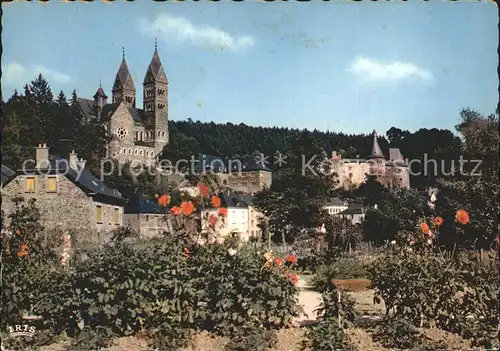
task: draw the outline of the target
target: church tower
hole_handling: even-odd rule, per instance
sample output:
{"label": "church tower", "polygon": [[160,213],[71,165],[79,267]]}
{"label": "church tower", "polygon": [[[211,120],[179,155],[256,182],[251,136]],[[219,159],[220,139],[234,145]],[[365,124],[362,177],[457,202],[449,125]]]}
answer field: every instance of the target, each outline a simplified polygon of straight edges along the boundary
{"label": "church tower", "polygon": [[129,107],[135,107],[136,95],[136,91],[134,83],[129,71],[127,64],[125,60],[125,54],[123,48],[123,58],[115,79],[112,90],[112,103],[118,103],[122,101]]}
{"label": "church tower", "polygon": [[168,81],[159,56],[156,41],[154,53],[144,78],[143,85],[143,100],[145,116],[145,122],[147,141],[154,142],[155,148],[155,156],[160,153],[168,142]]}

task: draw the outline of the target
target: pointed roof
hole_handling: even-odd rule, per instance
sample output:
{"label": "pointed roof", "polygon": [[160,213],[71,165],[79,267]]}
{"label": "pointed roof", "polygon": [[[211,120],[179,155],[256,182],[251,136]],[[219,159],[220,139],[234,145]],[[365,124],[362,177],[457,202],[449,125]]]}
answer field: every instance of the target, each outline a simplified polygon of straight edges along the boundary
{"label": "pointed roof", "polygon": [[373,142],[372,151],[370,157],[371,158],[385,158],[381,149],[378,143],[377,136],[377,134],[375,130],[373,130]]}
{"label": "pointed roof", "polygon": [[94,99],[97,97],[102,97],[107,98],[107,97],[103,89],[102,90],[102,86],[100,86],[97,91],[93,97],[94,97]]}
{"label": "pointed roof", "polygon": [[135,88],[134,83],[128,68],[128,67],[124,57],[117,73],[113,87],[113,90],[117,90],[121,88],[125,88],[127,89],[134,90],[135,92]]}
{"label": "pointed roof", "polygon": [[162,65],[158,52],[156,45],[155,44],[155,49],[150,63],[144,79],[145,84],[148,80],[148,75],[151,74],[154,80],[157,81],[163,82],[168,84],[168,80],[164,71]]}

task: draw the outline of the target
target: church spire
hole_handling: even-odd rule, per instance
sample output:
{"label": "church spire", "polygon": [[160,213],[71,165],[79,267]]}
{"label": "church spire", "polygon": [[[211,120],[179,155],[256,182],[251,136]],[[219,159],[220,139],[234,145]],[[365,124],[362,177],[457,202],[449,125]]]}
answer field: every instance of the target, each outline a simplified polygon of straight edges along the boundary
{"label": "church spire", "polygon": [[378,143],[377,136],[377,134],[375,130],[374,129],[372,134],[373,136],[373,140],[372,151],[370,157],[372,159],[383,158],[381,159],[385,158],[381,149]]}
{"label": "church spire", "polygon": [[157,45],[157,41],[155,38],[155,47],[154,51],[153,56],[147,70],[143,83],[146,84],[152,81],[156,81],[168,84],[168,80],[164,71],[159,55]]}
{"label": "church spire", "polygon": [[125,58],[125,50],[122,46],[122,61],[116,75],[112,90],[113,96],[113,103],[118,103],[119,101],[123,101],[128,104],[132,107],[135,105],[135,95],[136,91],[134,83],[131,75],[128,68]]}

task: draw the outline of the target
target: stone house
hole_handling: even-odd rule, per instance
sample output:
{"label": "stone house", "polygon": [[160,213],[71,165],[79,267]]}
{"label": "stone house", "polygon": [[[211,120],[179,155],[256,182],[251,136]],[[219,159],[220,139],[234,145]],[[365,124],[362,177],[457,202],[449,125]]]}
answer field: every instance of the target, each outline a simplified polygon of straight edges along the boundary
{"label": "stone house", "polygon": [[222,185],[233,191],[248,194],[254,194],[262,190],[266,187],[271,187],[272,181],[272,170],[264,164],[259,163],[253,156],[230,159],[223,159],[215,156],[200,154],[198,161],[195,167],[195,171],[199,173],[209,171],[215,173],[219,178]]}
{"label": "stone house", "polygon": [[376,177],[377,181],[389,188],[397,188],[410,189],[410,173],[408,165],[398,148],[389,148],[389,160],[386,159],[378,143],[376,131],[373,131],[373,137],[372,152],[367,158],[363,159],[358,158],[354,159],[344,159],[336,151],[332,152],[332,167],[335,174],[336,188],[352,189],[358,187],[366,181],[367,175],[372,175]]}
{"label": "stone house", "polygon": [[347,208],[344,210],[336,214],[335,215],[349,221],[353,224],[360,224],[364,221],[366,213],[366,211],[362,204],[349,204]]}
{"label": "stone house", "polygon": [[111,189],[85,169],[85,161],[79,158],[73,151],[67,159],[50,154],[46,144],[37,146],[35,160],[26,160],[23,168],[16,171],[5,179],[2,165],[2,208],[8,226],[8,215],[13,210],[14,204],[12,200],[16,197],[21,197],[27,200],[33,197],[41,214],[41,224],[48,230],[57,228],[77,232],[84,232],[97,233],[97,237],[89,237],[81,239],[93,241],[97,239],[101,242],[105,238],[104,234],[123,225],[123,208],[127,201],[118,191]]}
{"label": "stone house", "polygon": [[157,201],[153,200],[141,195],[131,195],[124,209],[124,225],[129,227],[134,231],[139,234],[141,238],[150,238],[161,235],[165,232],[169,232],[171,227],[167,221],[165,214],[166,213],[165,209],[158,205]]}

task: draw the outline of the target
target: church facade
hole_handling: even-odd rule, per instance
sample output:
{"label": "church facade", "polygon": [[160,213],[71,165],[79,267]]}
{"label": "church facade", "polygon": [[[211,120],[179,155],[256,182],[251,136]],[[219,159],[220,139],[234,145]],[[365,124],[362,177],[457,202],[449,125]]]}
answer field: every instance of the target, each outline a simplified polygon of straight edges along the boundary
{"label": "church facade", "polygon": [[92,99],[78,98],[78,103],[87,122],[101,124],[106,130],[110,138],[107,149],[108,157],[115,159],[122,163],[133,161],[152,166],[156,164],[157,158],[169,140],[168,123],[168,80],[155,45],[153,56],[144,76],[143,85],[143,104],[142,109],[136,107],[136,88],[125,59],[125,54],[116,75],[112,90],[112,97],[110,102],[101,85]]}

